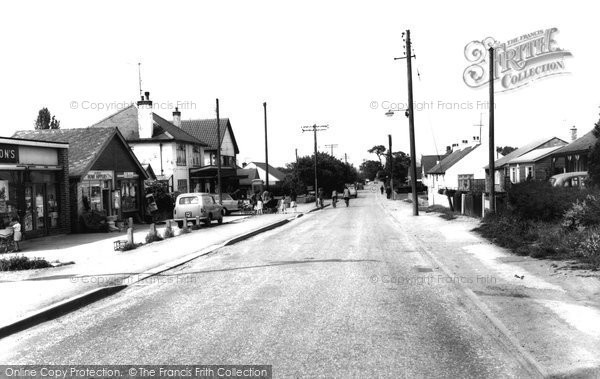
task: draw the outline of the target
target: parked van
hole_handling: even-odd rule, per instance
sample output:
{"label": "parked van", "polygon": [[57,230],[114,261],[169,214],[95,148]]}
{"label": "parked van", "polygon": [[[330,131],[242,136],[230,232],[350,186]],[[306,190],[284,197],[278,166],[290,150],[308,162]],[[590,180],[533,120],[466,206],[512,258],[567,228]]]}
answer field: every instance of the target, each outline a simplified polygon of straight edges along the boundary
{"label": "parked van", "polygon": [[221,224],[223,220],[222,206],[218,204],[212,194],[206,193],[185,193],[177,196],[173,212],[173,219],[177,222],[179,227],[182,228],[186,216],[189,223],[190,222],[195,223],[197,215],[205,225],[210,225],[213,220],[217,220],[218,224]]}
{"label": "parked van", "polygon": [[581,188],[585,187],[585,181],[589,178],[588,172],[584,171],[577,172],[573,172],[558,174],[551,177],[550,180],[551,185],[555,187],[572,187]]}

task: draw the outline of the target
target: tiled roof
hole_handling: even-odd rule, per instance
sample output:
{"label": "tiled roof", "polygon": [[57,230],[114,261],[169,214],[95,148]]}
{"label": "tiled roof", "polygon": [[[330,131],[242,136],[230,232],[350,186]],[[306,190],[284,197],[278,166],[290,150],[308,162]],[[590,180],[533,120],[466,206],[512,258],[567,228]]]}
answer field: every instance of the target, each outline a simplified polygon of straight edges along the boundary
{"label": "tiled roof", "polygon": [[80,129],[28,130],[16,131],[13,137],[22,139],[57,142],[65,142],[69,143],[69,176],[81,176],[89,171],[89,169],[103,149],[117,132],[116,128],[78,128]]}
{"label": "tiled roof", "polygon": [[593,134],[593,130],[572,142],[567,145],[562,147],[558,150],[554,151],[552,155],[559,155],[570,154],[575,153],[586,152],[593,147],[597,140],[597,139]]}
{"label": "tiled roof", "polygon": [[[207,119],[185,120],[181,120],[181,127],[183,130],[197,139],[206,143],[212,149],[216,150],[219,144],[217,137],[217,120],[216,119]],[[230,130],[229,131],[234,147],[235,154],[239,154],[239,150],[231,125],[229,118],[220,118],[219,122],[221,142],[222,143],[226,130]]]}
{"label": "tiled roof", "polygon": [[[269,165],[269,175],[275,177],[277,180],[282,181],[285,179],[285,174],[281,172],[281,171]],[[257,167],[265,171],[267,166],[265,163],[259,162],[249,162]]]}
{"label": "tiled roof", "polygon": [[[139,141],[138,116],[138,108],[133,104],[121,110],[90,126],[90,128],[111,127],[118,127],[124,137],[128,141]],[[153,112],[153,131],[152,140],[171,140],[196,144],[206,146],[203,142],[195,138],[165,119]]]}
{"label": "tiled roof", "polygon": [[426,173],[432,168],[440,161],[444,159],[444,158],[449,155],[447,153],[443,155],[422,155],[421,158],[421,164],[422,172]]}
{"label": "tiled roof", "polygon": [[[549,140],[549,138],[541,138],[543,139],[538,139],[531,142],[521,147],[502,157],[495,161],[494,166],[496,170],[501,168],[510,161],[527,153],[539,146],[540,146]],[[486,169],[490,166],[486,165],[485,167]]]}
{"label": "tiled roof", "polygon": [[425,173],[430,174],[443,174],[450,168],[457,163],[480,145],[473,146],[469,146],[462,149],[453,152],[442,160],[432,168]]}

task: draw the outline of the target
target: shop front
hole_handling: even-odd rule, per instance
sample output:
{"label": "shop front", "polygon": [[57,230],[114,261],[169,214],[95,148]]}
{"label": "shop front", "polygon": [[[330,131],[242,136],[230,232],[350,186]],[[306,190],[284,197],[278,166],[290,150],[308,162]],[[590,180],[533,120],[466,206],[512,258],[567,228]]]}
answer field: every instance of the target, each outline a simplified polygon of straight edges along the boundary
{"label": "shop front", "polygon": [[10,138],[0,138],[0,228],[6,228],[16,218],[20,221],[25,238],[54,234],[65,233],[70,230],[69,216],[68,181],[68,144],[42,141],[28,141]]}
{"label": "shop front", "polygon": [[119,219],[125,219],[129,217],[134,217],[141,212],[142,196],[140,189],[141,177],[137,172],[127,171],[93,170],[86,173],[82,178],[80,185],[81,190],[82,208],[86,211],[90,210],[99,212],[107,216],[115,216]]}

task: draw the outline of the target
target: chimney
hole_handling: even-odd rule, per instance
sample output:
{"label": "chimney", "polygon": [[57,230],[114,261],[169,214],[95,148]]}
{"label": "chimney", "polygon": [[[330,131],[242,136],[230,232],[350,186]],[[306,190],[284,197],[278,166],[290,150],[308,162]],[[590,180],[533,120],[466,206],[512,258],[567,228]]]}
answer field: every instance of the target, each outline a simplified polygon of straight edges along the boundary
{"label": "chimney", "polygon": [[575,141],[577,138],[577,130],[576,126],[574,126],[570,129],[571,133],[571,141]]}
{"label": "chimney", "polygon": [[462,144],[461,147],[463,147],[463,148],[468,146],[469,145],[469,141],[467,140],[462,140]]}
{"label": "chimney", "polygon": [[452,143],[452,150],[453,152],[457,150],[459,145],[458,143],[454,143],[453,145]]}
{"label": "chimney", "polygon": [[473,145],[476,145],[480,143],[480,137],[478,136],[473,136]]}
{"label": "chimney", "polygon": [[173,124],[178,127],[181,127],[181,113],[182,112],[178,111],[178,107],[176,107],[174,112],[173,113]]}
{"label": "chimney", "polygon": [[244,162],[242,164],[242,168],[245,168],[247,164],[248,163]]}
{"label": "chimney", "polygon": [[152,102],[150,99],[150,93],[145,91],[145,96],[142,96],[140,101],[137,102],[138,110],[138,130],[140,139],[147,139],[152,138],[153,132],[153,121]]}
{"label": "chimney", "polygon": [[452,151],[452,150],[451,146],[446,146],[446,153],[451,153]]}

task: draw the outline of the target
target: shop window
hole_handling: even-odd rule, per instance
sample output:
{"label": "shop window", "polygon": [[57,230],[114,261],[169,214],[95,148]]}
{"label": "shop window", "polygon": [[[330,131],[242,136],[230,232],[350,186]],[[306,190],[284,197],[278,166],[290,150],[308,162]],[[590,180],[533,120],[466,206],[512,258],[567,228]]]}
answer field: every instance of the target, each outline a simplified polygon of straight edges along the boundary
{"label": "shop window", "polygon": [[201,166],[201,148],[198,146],[193,146],[192,164],[195,166]]}
{"label": "shop window", "polygon": [[176,162],[178,166],[185,166],[187,165],[186,160],[186,145],[184,144],[177,144],[176,151]]}
{"label": "shop window", "polygon": [[124,180],[120,182],[121,188],[120,205],[123,212],[130,212],[138,210],[138,203],[137,199],[138,189],[138,183],[135,181],[128,181]]}
{"label": "shop window", "polygon": [[186,193],[188,192],[187,185],[187,180],[185,179],[179,179],[177,182],[177,191],[181,193]]}

